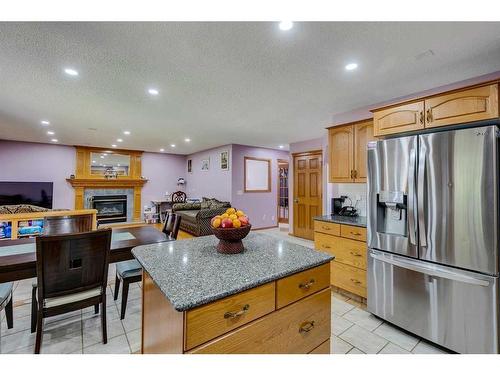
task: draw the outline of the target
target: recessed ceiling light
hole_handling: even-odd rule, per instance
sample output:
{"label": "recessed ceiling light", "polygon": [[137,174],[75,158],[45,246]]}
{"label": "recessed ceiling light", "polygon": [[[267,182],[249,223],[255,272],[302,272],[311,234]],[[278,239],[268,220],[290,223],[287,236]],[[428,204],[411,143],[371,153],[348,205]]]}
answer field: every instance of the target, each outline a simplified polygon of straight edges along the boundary
{"label": "recessed ceiling light", "polygon": [[177,146],[174,144],[169,145],[173,148],[175,148]]}
{"label": "recessed ceiling light", "polygon": [[96,161],[94,160],[92,160],[92,163],[96,163]]}
{"label": "recessed ceiling light", "polygon": [[158,89],[153,88],[149,88],[151,89],[148,89],[148,93],[153,96],[155,96],[159,95],[159,93]]}
{"label": "recessed ceiling light", "polygon": [[124,133],[122,134],[126,135],[130,135],[131,133],[131,132],[127,130],[122,132]]}
{"label": "recessed ceiling light", "polygon": [[165,151],[162,147],[160,150],[160,152],[164,152]]}
{"label": "recessed ceiling light", "polygon": [[119,163],[116,165],[119,167],[122,165]]}
{"label": "recessed ceiling light", "polygon": [[65,68],[64,71],[67,75],[74,76],[78,76],[79,74],[80,73],[76,70],[72,68]]}
{"label": "recessed ceiling light", "polygon": [[59,140],[54,138],[50,140],[53,141],[51,142],[57,143],[58,141]]}
{"label": "recessed ceiling light", "polygon": [[293,22],[291,21],[281,21],[279,24],[279,26],[280,30],[285,31],[287,31],[293,28]]}
{"label": "recessed ceiling light", "polygon": [[284,145],[279,145],[279,148],[282,149],[284,148]]}
{"label": "recessed ceiling light", "polygon": [[56,133],[53,131],[47,131],[47,134],[49,135],[53,135]]}
{"label": "recessed ceiling light", "polygon": [[51,125],[50,124],[50,122],[46,120],[42,120],[40,123],[45,126]]}
{"label": "recessed ceiling light", "polygon": [[105,159],[103,158],[106,156],[102,155],[100,157],[101,159]]}
{"label": "recessed ceiling light", "polygon": [[184,140],[185,142],[189,142],[192,140],[189,138],[185,138]]}
{"label": "recessed ceiling light", "polygon": [[350,63],[345,66],[345,68],[346,70],[351,71],[357,69],[358,65],[357,63]]}
{"label": "recessed ceiling light", "polygon": [[118,137],[117,142],[123,142],[123,139],[119,138]]}
{"label": "recessed ceiling light", "polygon": [[112,153],[112,151],[108,150],[103,151],[106,153]]}
{"label": "recessed ceiling light", "polygon": [[118,146],[115,144],[110,145],[114,148],[116,148]]}

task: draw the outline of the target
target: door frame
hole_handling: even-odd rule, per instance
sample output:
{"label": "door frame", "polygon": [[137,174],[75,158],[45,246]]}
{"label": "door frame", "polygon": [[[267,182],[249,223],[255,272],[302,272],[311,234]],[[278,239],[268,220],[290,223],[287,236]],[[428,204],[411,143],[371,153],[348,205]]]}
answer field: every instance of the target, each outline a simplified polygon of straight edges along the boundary
{"label": "door frame", "polygon": [[[314,149],[316,150],[305,151],[301,152],[291,153],[292,161],[289,165],[289,173],[290,171],[290,165],[293,169],[292,184],[292,189],[288,188],[290,193],[290,189],[292,193],[290,197],[292,201],[292,210],[291,210],[293,214],[291,226],[292,231],[289,234],[295,237],[302,238],[295,235],[295,223],[296,219],[294,207],[295,201],[294,203],[296,189],[295,182],[295,161],[296,157],[305,156],[321,155],[321,214],[323,214],[323,181],[324,169],[323,171],[324,165],[324,155],[322,149]],[[290,215],[290,209],[289,211],[289,217]],[[290,222],[290,216],[289,218],[289,224]]]}
{"label": "door frame", "polygon": [[288,210],[288,217],[286,222],[282,222],[285,224],[287,223],[290,224],[289,215],[290,217],[290,177],[289,173],[290,169],[290,163],[289,159],[277,159],[277,166],[278,164],[277,173],[278,174],[277,181],[277,213],[276,220],[277,218],[278,228],[280,223],[280,204],[279,206],[280,200],[280,177],[279,172],[280,168],[280,164],[286,164],[288,167],[288,176],[287,180],[288,184],[287,189],[288,187],[288,201],[289,199],[288,205],[289,203]]}

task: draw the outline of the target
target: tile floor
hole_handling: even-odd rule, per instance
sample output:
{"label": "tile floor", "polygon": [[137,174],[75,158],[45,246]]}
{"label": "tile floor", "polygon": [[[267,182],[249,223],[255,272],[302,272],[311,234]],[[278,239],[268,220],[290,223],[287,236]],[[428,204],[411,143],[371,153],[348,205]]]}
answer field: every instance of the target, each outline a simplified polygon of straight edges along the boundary
{"label": "tile floor", "polygon": [[[100,315],[94,315],[93,307],[52,318],[46,319],[41,353],[92,353],[127,354],[140,352],[141,328],[141,294],[140,283],[131,285],[126,316],[122,322],[119,318],[119,307],[121,294],[116,302],[112,298],[114,285],[115,271],[114,265],[110,265],[107,296],[108,344],[102,345]],[[441,354],[446,353],[439,348],[404,332],[367,312],[366,306],[332,291],[332,313],[331,354],[359,354],[368,353],[389,354],[432,353]],[[35,334],[30,334],[30,304],[32,279],[15,282],[14,299],[14,329],[7,330],[4,312],[0,314],[1,353],[33,353]],[[283,238],[302,245],[313,247],[313,242],[289,236],[287,227],[283,227],[262,231],[277,238]]]}

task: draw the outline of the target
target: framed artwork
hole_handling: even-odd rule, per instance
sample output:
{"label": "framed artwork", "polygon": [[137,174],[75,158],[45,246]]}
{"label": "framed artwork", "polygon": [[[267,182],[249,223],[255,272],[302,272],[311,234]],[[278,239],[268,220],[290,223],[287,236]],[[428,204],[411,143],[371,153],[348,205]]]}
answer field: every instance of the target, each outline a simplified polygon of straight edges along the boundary
{"label": "framed artwork", "polygon": [[188,173],[192,173],[192,159],[188,159],[187,162],[187,169]]}
{"label": "framed artwork", "polygon": [[271,159],[263,159],[251,157],[244,157],[244,192],[271,192]]}
{"label": "framed artwork", "polygon": [[220,153],[220,166],[221,170],[229,170],[229,151],[227,150],[225,150]]}
{"label": "framed artwork", "polygon": [[202,159],[201,164],[201,170],[204,171],[208,171],[209,169],[210,163],[210,159],[208,158],[206,159]]}

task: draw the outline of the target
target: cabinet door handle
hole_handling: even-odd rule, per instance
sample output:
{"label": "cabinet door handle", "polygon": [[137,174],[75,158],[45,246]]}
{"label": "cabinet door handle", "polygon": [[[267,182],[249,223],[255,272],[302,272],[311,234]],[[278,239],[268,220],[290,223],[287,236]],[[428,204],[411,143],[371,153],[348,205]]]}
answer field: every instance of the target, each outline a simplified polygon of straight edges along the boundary
{"label": "cabinet door handle", "polygon": [[419,114],[419,118],[420,124],[423,124],[424,122],[424,115],[423,111],[420,111]]}
{"label": "cabinet door handle", "polygon": [[331,249],[331,246],[327,245],[323,245],[323,247],[327,249]]}
{"label": "cabinet door handle", "polygon": [[236,318],[243,315],[248,311],[250,307],[249,304],[245,304],[241,310],[234,312],[227,312],[224,314],[224,318],[227,319],[231,319]]}
{"label": "cabinet door handle", "polygon": [[361,257],[363,255],[358,253],[357,252],[351,251],[350,254],[357,257]]}
{"label": "cabinet door handle", "polygon": [[350,173],[350,177],[352,180],[353,176],[353,170],[351,170]]}
{"label": "cabinet door handle", "polygon": [[322,226],[322,229],[325,230],[330,230],[331,228],[330,227]]}
{"label": "cabinet door handle", "polygon": [[353,278],[349,279],[355,284],[361,284],[361,282],[355,279],[351,279]]}
{"label": "cabinet door handle", "polygon": [[315,280],[314,279],[310,279],[308,282],[304,283],[300,283],[299,286],[300,289],[306,290],[310,289],[310,288],[315,282]]}
{"label": "cabinet door handle", "polygon": [[350,234],[352,235],[359,236],[361,235],[361,233],[353,232],[351,230]]}
{"label": "cabinet door handle", "polygon": [[357,178],[357,170],[353,170],[353,177],[356,178]]}
{"label": "cabinet door handle", "polygon": [[426,113],[427,115],[426,117],[427,123],[431,123],[432,121],[432,110],[433,109],[429,108]]}
{"label": "cabinet door handle", "polygon": [[311,331],[314,327],[315,321],[307,321],[301,324],[299,329],[299,333],[306,332],[307,332]]}

